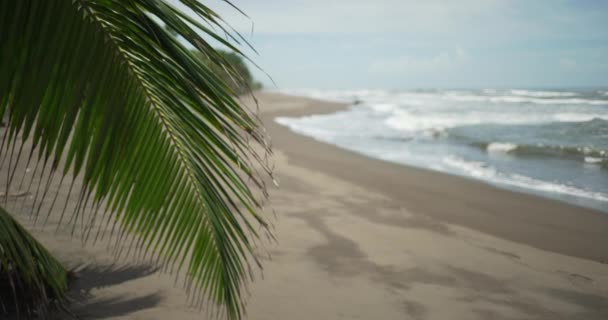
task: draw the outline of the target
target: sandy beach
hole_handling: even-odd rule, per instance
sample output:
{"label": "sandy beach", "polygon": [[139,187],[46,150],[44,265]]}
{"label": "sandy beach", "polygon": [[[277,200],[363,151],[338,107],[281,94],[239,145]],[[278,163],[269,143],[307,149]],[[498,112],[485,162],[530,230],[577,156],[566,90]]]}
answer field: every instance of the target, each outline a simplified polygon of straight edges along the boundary
{"label": "sandy beach", "polygon": [[[258,93],[261,116],[273,141],[275,169],[280,188],[271,190],[269,216],[274,211],[274,233],[279,243],[265,245],[273,258],[264,260],[264,270],[249,287],[247,319],[598,319],[608,319],[608,214],[534,196],[501,189],[473,180],[375,160],[293,133],[273,120],[276,116],[299,116],[336,111],[348,106],[272,93]],[[74,290],[79,298],[74,307],[76,313],[90,319],[201,319],[202,313],[188,306],[186,293],[172,275],[153,273],[153,268],[126,260],[115,262],[111,252],[103,244],[83,246],[64,229],[56,236],[53,224],[34,227],[25,213],[18,217],[54,253],[69,267],[78,267],[80,271]]]}

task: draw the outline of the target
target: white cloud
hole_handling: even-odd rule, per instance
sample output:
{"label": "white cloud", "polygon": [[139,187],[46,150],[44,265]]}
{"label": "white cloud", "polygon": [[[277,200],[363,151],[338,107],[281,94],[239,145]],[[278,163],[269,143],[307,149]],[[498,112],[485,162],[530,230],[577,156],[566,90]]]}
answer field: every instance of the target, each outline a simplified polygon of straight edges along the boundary
{"label": "white cloud", "polygon": [[393,74],[406,73],[426,73],[443,72],[448,71],[463,65],[469,60],[467,53],[461,48],[457,48],[452,52],[441,52],[434,56],[430,57],[416,57],[404,55],[396,58],[375,60],[370,64],[369,71],[373,73]]}

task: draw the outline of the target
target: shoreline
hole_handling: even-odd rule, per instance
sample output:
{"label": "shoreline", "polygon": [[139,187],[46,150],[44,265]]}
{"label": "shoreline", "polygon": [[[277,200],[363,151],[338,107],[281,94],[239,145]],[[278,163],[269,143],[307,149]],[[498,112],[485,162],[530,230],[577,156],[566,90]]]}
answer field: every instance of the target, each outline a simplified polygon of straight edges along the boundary
{"label": "shoreline", "polygon": [[[349,108],[348,104],[323,101],[305,97],[293,96],[272,92],[259,92],[258,96],[282,97],[288,101],[299,100],[307,106],[299,108],[288,108],[266,112],[262,111],[261,117],[272,138],[273,144],[285,152],[291,161],[296,165],[330,174],[353,183],[364,185],[389,196],[409,209],[449,223],[463,226],[509,240],[526,244],[541,249],[608,264],[608,249],[597,244],[608,243],[608,215],[602,211],[532,194],[499,187],[483,181],[448,173],[381,160],[348,150],[296,133],[275,121],[275,117],[298,117],[332,113]],[[288,147],[295,144],[300,145],[297,149]],[[442,197],[441,204],[435,197]]]}

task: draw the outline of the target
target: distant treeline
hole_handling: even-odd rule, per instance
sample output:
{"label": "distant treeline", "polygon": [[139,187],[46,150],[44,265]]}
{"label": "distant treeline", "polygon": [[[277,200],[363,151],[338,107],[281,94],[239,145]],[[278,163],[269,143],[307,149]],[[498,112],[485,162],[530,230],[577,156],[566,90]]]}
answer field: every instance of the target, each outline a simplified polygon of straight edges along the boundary
{"label": "distant treeline", "polygon": [[[234,68],[238,75],[240,75],[240,80],[238,77],[234,78],[229,75],[226,71],[217,66],[217,64],[209,62],[207,57],[202,57],[198,51],[194,50],[193,53],[198,56],[204,61],[208,61],[215,73],[221,77],[223,81],[232,88],[236,95],[244,94],[251,90],[259,90],[263,87],[261,83],[254,80],[252,75],[243,58],[235,53],[226,51],[219,49],[215,50],[225,58]],[[177,33],[172,29],[165,27],[166,32],[177,38]]]}
{"label": "distant treeline", "polygon": [[[221,50],[216,50],[232,65],[236,72],[241,77],[231,77],[229,73],[219,67],[214,63],[209,63],[214,71],[218,75],[223,79],[225,83],[229,85],[237,95],[244,94],[251,90],[258,90],[262,88],[262,84],[259,82],[254,80],[250,71],[243,58],[235,53]],[[204,61],[208,59],[201,56]],[[197,51],[196,55],[199,55]]]}

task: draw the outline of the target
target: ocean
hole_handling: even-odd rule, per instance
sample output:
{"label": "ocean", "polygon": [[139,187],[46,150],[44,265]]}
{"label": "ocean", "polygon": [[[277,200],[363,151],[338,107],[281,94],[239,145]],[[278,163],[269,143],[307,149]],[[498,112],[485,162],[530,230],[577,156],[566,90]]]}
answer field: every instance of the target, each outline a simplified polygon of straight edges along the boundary
{"label": "ocean", "polygon": [[276,121],[298,133],[375,158],[397,163],[449,173],[483,181],[496,186],[521,192],[530,193],[608,212],[608,90],[589,89],[551,90],[495,89],[473,90],[330,90],[299,89],[295,90],[280,90],[281,93],[346,103],[351,107],[337,113],[296,118],[279,117]]}

